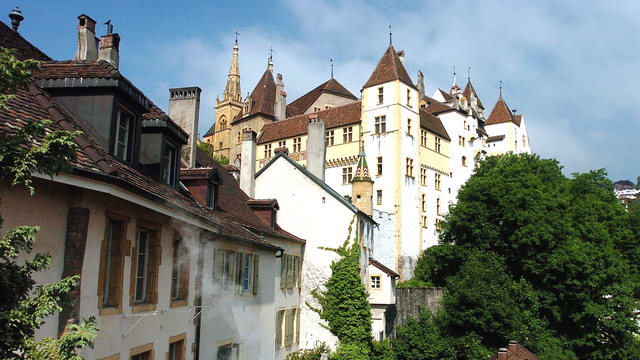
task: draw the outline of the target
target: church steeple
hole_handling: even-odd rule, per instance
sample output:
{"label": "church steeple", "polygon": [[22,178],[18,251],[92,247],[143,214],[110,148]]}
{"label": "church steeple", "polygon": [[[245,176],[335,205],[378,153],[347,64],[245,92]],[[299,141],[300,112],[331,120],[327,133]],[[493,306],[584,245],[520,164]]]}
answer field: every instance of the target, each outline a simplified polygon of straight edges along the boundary
{"label": "church steeple", "polygon": [[239,69],[238,52],[238,47],[237,36],[236,41],[234,45],[233,51],[233,55],[229,73],[227,83],[224,94],[224,101],[242,102],[241,94],[240,81]]}

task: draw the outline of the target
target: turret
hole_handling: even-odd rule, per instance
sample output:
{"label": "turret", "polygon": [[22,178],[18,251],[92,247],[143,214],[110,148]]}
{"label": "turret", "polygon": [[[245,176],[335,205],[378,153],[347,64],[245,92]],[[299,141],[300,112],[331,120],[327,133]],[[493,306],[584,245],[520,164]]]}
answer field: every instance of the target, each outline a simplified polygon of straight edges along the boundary
{"label": "turret", "polygon": [[373,216],[373,180],[371,179],[364,150],[362,150],[360,154],[358,164],[356,168],[355,173],[352,179],[352,199],[354,206],[369,216]]}

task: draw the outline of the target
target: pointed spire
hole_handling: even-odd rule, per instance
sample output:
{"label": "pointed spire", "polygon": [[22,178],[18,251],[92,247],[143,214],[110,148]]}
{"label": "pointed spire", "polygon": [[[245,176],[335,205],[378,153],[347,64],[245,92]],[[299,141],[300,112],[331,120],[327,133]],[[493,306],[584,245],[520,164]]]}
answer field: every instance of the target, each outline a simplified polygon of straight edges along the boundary
{"label": "pointed spire", "polygon": [[389,31],[390,41],[390,45],[388,46],[392,46],[392,38],[391,25],[389,25]]}
{"label": "pointed spire", "polygon": [[372,181],[370,175],[370,174],[366,160],[366,157],[364,149],[361,149],[360,156],[359,154],[359,159],[352,181]]}
{"label": "pointed spire", "polygon": [[470,67],[468,67],[468,83],[470,83]]}
{"label": "pointed spire", "polygon": [[333,68],[333,61],[334,60],[330,59],[331,67],[331,79],[335,78],[334,77]]}
{"label": "pointed spire", "polygon": [[503,100],[502,95],[502,80],[500,80],[499,92],[500,96],[499,95],[499,100]]}
{"label": "pointed spire", "polygon": [[453,67],[453,83],[452,88],[455,87],[457,87],[457,80],[456,69],[454,65]]}
{"label": "pointed spire", "polygon": [[226,100],[238,102],[242,102],[241,95],[240,81],[239,66],[238,51],[239,49],[237,39],[238,33],[236,30],[236,39],[233,50],[233,54],[227,83],[224,94],[224,100]]}
{"label": "pointed spire", "polygon": [[401,61],[393,46],[389,46],[378,63],[375,69],[367,81],[362,87],[365,88],[377,85],[396,80],[399,80],[414,89],[416,88]]}
{"label": "pointed spire", "polygon": [[268,69],[271,71],[273,71],[273,53],[274,51],[272,47],[270,47],[270,53],[268,63]]}

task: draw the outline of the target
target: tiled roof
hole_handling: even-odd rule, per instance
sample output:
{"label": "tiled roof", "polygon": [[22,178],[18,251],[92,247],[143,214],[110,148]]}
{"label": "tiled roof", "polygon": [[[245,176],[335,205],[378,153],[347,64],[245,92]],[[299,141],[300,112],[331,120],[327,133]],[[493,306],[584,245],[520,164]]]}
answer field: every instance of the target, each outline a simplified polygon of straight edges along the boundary
{"label": "tiled roof", "polygon": [[27,123],[44,119],[52,120],[51,124],[47,126],[47,131],[65,130],[70,131],[83,131],[80,135],[76,136],[75,141],[78,146],[77,153],[77,160],[71,163],[77,175],[89,177],[118,186],[159,203],[201,218],[208,222],[212,223],[212,219],[202,207],[192,198],[184,195],[174,188],[163,185],[115,159],[100,145],[52,98],[45,92],[35,85],[31,85],[28,91],[20,91],[7,103],[8,111],[0,111],[1,126],[0,131],[11,133],[22,127]]}
{"label": "tiled roof", "polygon": [[302,115],[271,123],[265,125],[262,130],[263,133],[258,142],[260,144],[272,142],[279,139],[283,139],[306,134],[308,133],[309,116],[316,116],[320,119],[324,120],[326,129],[336,128],[360,122],[361,116],[361,102],[358,101],[351,104],[346,105],[329,109],[311,114]]}
{"label": "tiled roof", "polygon": [[476,132],[478,135],[488,137],[488,135],[484,129],[479,127],[477,129],[476,127]]}
{"label": "tiled roof", "polygon": [[523,116],[522,114],[519,114],[515,115],[515,122],[519,127],[521,124],[521,123]]}
{"label": "tiled roof", "polygon": [[15,55],[18,60],[32,59],[42,61],[51,61],[51,58],[36,47],[26,40],[18,33],[4,23],[0,21],[0,46],[10,49],[15,49],[16,53]]}
{"label": "tiled roof", "polygon": [[68,61],[55,61],[44,63],[42,64],[42,68],[38,73],[34,74],[34,78],[52,79],[75,78],[95,78],[118,79],[123,77],[117,69],[107,61],[103,60],[92,61],[86,60],[70,60]]}
{"label": "tiled roof", "polygon": [[355,100],[357,100],[357,98],[335,79],[333,78],[325,82],[301,97],[290,103],[287,107],[287,117],[295,116],[303,113],[308,110],[311,105],[319,98],[322,93],[327,93]]}
{"label": "tiled roof", "polygon": [[469,80],[463,92],[463,96],[467,98],[469,103],[471,102],[471,93],[477,99],[477,103],[480,108],[484,109],[484,107],[477,94],[470,81]]}
{"label": "tiled roof", "polygon": [[496,136],[491,136],[487,138],[487,143],[489,143],[503,140],[504,138],[505,140],[505,135],[498,135]]}
{"label": "tiled roof", "polygon": [[519,123],[515,117],[502,97],[501,94],[486,122],[484,126],[490,125],[512,122],[519,125]]}
{"label": "tiled roof", "polygon": [[412,81],[405,68],[392,45],[391,44],[383,55],[370,77],[363,87],[364,88],[373,86],[397,80],[399,80],[409,86],[416,88]]}
{"label": "tiled roof", "polygon": [[453,99],[453,98],[450,94],[439,88],[436,90],[438,90],[445,100],[446,101],[452,101]]}
{"label": "tiled roof", "polygon": [[[511,341],[507,349],[505,360],[540,360],[540,358],[536,355],[523,346],[514,341]],[[487,360],[496,360],[499,358],[499,354],[497,352]]]}
{"label": "tiled roof", "polygon": [[442,112],[454,110],[455,109],[438,101],[437,100],[427,96],[423,96],[423,100],[425,100],[427,104],[425,110],[429,113],[434,115]]}
{"label": "tiled roof", "polygon": [[441,121],[438,117],[433,115],[429,113],[424,109],[420,109],[420,126],[437,135],[447,140],[451,140],[446,130]]}
{"label": "tiled roof", "polygon": [[204,135],[203,137],[207,137],[212,136],[215,132],[215,122]]}
{"label": "tiled roof", "polygon": [[400,275],[396,273],[396,272],[374,259],[370,258],[369,263],[369,265],[372,265],[376,267],[385,273],[389,276],[394,277],[399,279]]}
{"label": "tiled roof", "polygon": [[[267,69],[249,97],[252,102],[250,113],[246,116],[250,116],[258,113],[273,117],[274,115],[274,107],[276,99],[276,83],[275,83],[272,71]],[[236,118],[240,120],[241,116]]]}
{"label": "tiled roof", "polygon": [[149,126],[153,127],[157,127],[159,126],[167,128],[175,134],[186,143],[188,142],[189,134],[185,131],[168,116],[164,111],[154,104],[153,103],[149,112],[142,115],[143,119],[143,127]]}

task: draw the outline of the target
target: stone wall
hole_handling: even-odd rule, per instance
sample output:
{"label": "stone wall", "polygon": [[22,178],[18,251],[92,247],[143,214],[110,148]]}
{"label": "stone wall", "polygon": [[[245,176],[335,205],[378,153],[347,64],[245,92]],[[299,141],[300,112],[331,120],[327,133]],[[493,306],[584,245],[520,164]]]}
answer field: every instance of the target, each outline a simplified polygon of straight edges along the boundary
{"label": "stone wall", "polygon": [[398,287],[396,290],[396,302],[395,309],[392,305],[387,312],[387,324],[393,326],[393,329],[388,329],[388,333],[390,333],[391,337],[395,337],[395,332],[398,327],[402,325],[410,319],[418,319],[421,312],[427,310],[434,312],[441,306],[445,290],[444,288],[406,288]]}

